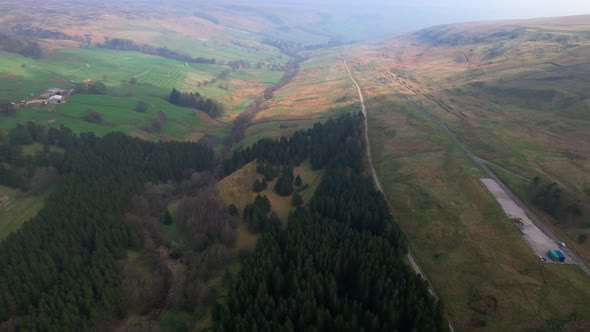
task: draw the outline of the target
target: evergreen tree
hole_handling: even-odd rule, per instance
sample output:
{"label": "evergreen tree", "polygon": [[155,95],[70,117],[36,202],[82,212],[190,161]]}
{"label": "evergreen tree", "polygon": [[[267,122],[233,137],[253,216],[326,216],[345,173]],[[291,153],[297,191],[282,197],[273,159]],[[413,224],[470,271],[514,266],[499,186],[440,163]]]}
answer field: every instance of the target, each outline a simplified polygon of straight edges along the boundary
{"label": "evergreen tree", "polygon": [[297,177],[295,179],[295,185],[298,187],[300,187],[303,183],[301,178],[298,174]]}
{"label": "evergreen tree", "polygon": [[169,102],[175,105],[176,105],[180,102],[180,98],[181,96],[180,92],[174,88],[173,89],[169,97]]}
{"label": "evergreen tree", "polygon": [[237,206],[235,204],[231,204],[228,208],[228,213],[232,216],[239,216],[239,212]]}
{"label": "evergreen tree", "polygon": [[167,208],[163,217],[162,222],[165,225],[170,225],[175,221]]}
{"label": "evergreen tree", "polygon": [[291,177],[285,174],[282,174],[278,179],[276,183],[274,188],[275,192],[281,196],[289,196],[293,192],[293,188],[292,179]]}
{"label": "evergreen tree", "polygon": [[294,192],[292,199],[291,204],[296,207],[302,206],[303,200],[300,194],[296,192],[295,194]]}
{"label": "evergreen tree", "polygon": [[253,185],[253,192],[258,193],[262,191],[263,190],[262,185],[262,184],[259,179],[256,179]]}

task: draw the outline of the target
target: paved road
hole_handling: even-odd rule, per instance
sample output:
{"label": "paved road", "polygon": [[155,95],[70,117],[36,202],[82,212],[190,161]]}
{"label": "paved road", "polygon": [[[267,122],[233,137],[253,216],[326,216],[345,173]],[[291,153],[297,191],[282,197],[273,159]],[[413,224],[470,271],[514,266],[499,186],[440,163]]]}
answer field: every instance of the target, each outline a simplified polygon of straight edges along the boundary
{"label": "paved road", "polygon": [[[357,82],[353,77],[351,73],[346,60],[344,60],[344,64],[347,72],[350,78],[355,85],[357,89],[362,108],[362,112],[364,116],[364,120],[365,130],[364,129],[365,136],[367,156],[370,166],[372,176],[375,184],[379,191],[383,193],[382,187],[376,173],[373,162],[370,148],[368,132],[367,115],[364,101],[364,97],[361,90],[360,86]],[[407,257],[413,270],[429,283],[429,287],[428,291],[434,298],[439,299],[426,276],[414,258],[409,247]],[[449,327],[450,331],[455,332],[450,322],[449,321]]]}
{"label": "paved road", "polygon": [[[434,123],[449,136],[449,138],[463,150],[465,154],[479,166],[488,176],[496,181],[500,186],[529,217],[535,224],[540,229],[548,236],[557,243],[561,242],[558,236],[551,231],[518,197],[486,166],[486,161],[478,157],[461,142],[448,127],[429,112],[411,100],[380,81],[373,75],[367,73],[374,81],[385,88],[398,98],[404,101],[408,106],[426,117]],[[590,270],[580,258],[568,248],[561,248],[561,250],[569,257],[590,277]]]}

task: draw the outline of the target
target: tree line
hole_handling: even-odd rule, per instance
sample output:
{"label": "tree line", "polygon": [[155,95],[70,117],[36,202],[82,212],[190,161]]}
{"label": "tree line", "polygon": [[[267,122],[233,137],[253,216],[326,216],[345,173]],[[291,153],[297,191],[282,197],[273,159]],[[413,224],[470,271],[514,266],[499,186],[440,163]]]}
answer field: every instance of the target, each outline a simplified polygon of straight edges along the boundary
{"label": "tree line", "polygon": [[135,51],[150,55],[158,56],[172,59],[184,62],[207,64],[216,64],[216,59],[214,58],[194,57],[171,50],[166,47],[158,47],[147,44],[136,44],[133,40],[118,38],[113,38],[105,37],[104,43],[96,43],[98,47],[117,50],[130,51]]}
{"label": "tree line", "polygon": [[298,133],[291,139],[261,140],[251,148],[236,152],[227,164],[228,170],[254,159],[261,163],[272,163],[287,168],[303,158],[309,158],[315,168],[325,168],[322,181],[308,206],[298,208],[290,214],[285,228],[277,221],[268,200],[263,196],[257,196],[255,201],[243,211],[243,218],[256,230],[264,233],[253,253],[245,260],[224,304],[219,303],[214,310],[214,329],[220,331],[325,331],[436,331],[445,330],[442,305],[429,294],[427,284],[403,261],[406,250],[399,228],[390,212],[383,196],[363,174],[362,157],[365,148],[362,143],[362,114],[343,116]]}
{"label": "tree line", "polygon": [[210,116],[214,118],[222,114],[224,109],[222,104],[212,99],[203,97],[197,92],[193,93],[181,92],[173,88],[169,96],[168,101],[173,104],[179,106],[193,108],[201,110]]}
{"label": "tree line", "polygon": [[328,165],[332,167],[339,165],[349,167],[356,171],[361,171],[363,155],[362,148],[362,129],[358,124],[362,122],[363,116],[361,112],[354,114],[347,114],[334,119],[330,119],[324,123],[316,123],[311,129],[296,132],[289,138],[272,139],[264,138],[258,141],[251,146],[233,153],[231,157],[223,162],[224,174],[228,175],[250,162],[256,160],[260,163],[268,163],[272,165],[291,165],[298,166],[305,160],[309,158],[313,170],[320,169]]}
{"label": "tree line", "polygon": [[18,24],[11,28],[11,30],[14,34],[29,37],[46,39],[67,40],[73,40],[81,42],[85,41],[84,37],[74,36],[64,33],[64,32],[45,29],[36,27],[32,27],[27,25]]}
{"label": "tree line", "polygon": [[590,220],[590,206],[576,197],[566,190],[561,188],[558,183],[547,180],[539,177],[535,177],[528,187],[527,192],[528,199],[539,208],[555,218],[559,224],[566,226],[585,227]]}
{"label": "tree line", "polygon": [[[125,250],[141,250],[143,244],[141,228],[123,217],[123,213],[129,206],[131,197],[148,181],[157,182],[169,179],[180,180],[184,174],[212,169],[213,151],[208,147],[193,143],[141,141],[116,132],[100,138],[91,133],[74,134],[66,127],[45,129],[32,123],[19,127],[9,134],[8,142],[1,142],[2,149],[11,151],[9,158],[2,154],[3,163],[10,171],[17,170],[22,176],[41,168],[53,167],[60,175],[52,193],[46,200],[45,207],[34,217],[0,243],[0,330],[88,330],[99,321],[123,318],[126,308],[126,299],[116,263],[125,257]],[[22,145],[32,141],[42,144],[44,149],[34,156],[22,157]],[[63,153],[51,151],[48,147],[53,145],[63,148]]]}
{"label": "tree line", "polygon": [[25,57],[29,57],[35,59],[40,59],[43,55],[43,51],[41,45],[35,41],[25,38],[12,36],[7,34],[0,33],[0,49],[6,52],[19,54]]}

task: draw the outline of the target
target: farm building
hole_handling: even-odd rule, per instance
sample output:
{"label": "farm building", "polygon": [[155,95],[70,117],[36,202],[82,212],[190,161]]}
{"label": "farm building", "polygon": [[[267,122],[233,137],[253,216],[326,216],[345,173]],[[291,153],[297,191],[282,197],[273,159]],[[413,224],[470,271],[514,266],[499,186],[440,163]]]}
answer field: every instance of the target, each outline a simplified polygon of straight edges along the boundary
{"label": "farm building", "polygon": [[0,196],[0,207],[7,205],[9,201],[9,197],[6,195],[2,196]]}
{"label": "farm building", "polygon": [[563,262],[565,261],[565,257],[563,253],[559,250],[552,250],[548,251],[547,255],[552,261],[557,262]]}
{"label": "farm building", "polygon": [[52,97],[57,95],[62,96],[67,94],[67,90],[58,88],[49,88],[51,89],[47,89],[44,93],[39,96],[40,99],[49,99]]}
{"label": "farm building", "polygon": [[51,96],[48,100],[48,103],[53,103],[58,104],[63,102],[63,96],[61,95],[53,95],[55,96]]}

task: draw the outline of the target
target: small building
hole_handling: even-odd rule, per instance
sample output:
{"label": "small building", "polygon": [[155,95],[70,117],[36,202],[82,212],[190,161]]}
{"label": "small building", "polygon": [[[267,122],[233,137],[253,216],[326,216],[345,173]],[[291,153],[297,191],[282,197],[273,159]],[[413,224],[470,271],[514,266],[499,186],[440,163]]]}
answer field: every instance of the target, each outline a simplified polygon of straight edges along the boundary
{"label": "small building", "polygon": [[66,89],[56,88],[49,88],[51,89],[47,89],[44,93],[39,96],[40,99],[48,99],[52,97],[53,96],[59,95],[60,96],[67,95],[67,91]]}
{"label": "small building", "polygon": [[288,129],[288,125],[286,124],[280,124],[279,127],[281,129]]}
{"label": "small building", "polygon": [[0,196],[0,207],[2,207],[8,204],[9,200],[9,197],[6,195],[2,196]]}
{"label": "small building", "polygon": [[58,104],[62,103],[63,101],[63,96],[61,95],[53,95],[55,96],[51,96],[48,100],[49,103]]}

